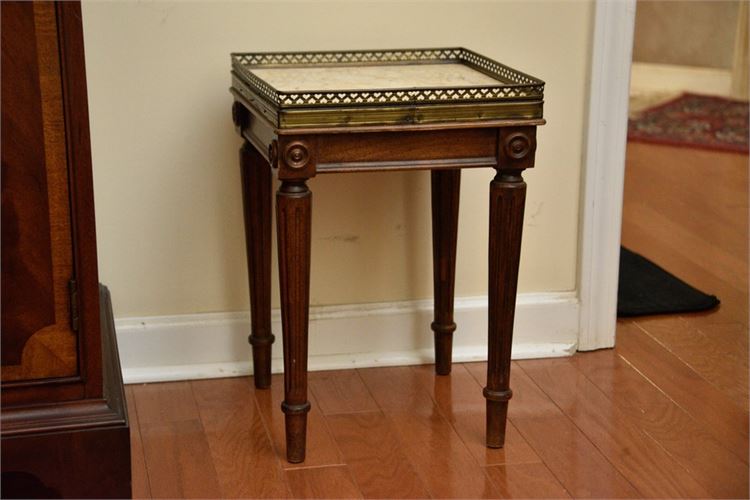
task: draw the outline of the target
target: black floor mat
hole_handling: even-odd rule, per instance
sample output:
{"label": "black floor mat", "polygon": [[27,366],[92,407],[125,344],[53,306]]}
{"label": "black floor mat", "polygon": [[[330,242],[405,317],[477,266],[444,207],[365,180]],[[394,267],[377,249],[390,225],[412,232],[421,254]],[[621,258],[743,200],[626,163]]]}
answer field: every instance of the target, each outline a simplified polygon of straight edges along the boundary
{"label": "black floor mat", "polygon": [[706,294],[694,288],[642,256],[621,246],[617,313],[619,317],[627,317],[647,315],[704,311],[716,307],[719,303],[719,299],[715,296]]}

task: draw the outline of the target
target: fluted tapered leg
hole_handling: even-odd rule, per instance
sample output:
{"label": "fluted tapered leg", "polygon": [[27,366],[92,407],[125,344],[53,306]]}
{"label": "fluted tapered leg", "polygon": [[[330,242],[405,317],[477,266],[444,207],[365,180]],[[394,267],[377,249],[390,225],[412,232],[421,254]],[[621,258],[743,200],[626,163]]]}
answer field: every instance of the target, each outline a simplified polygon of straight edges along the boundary
{"label": "fluted tapered leg", "polygon": [[519,170],[500,170],[490,184],[489,251],[489,279],[488,302],[489,318],[488,327],[488,360],[487,385],[484,389],[484,395],[487,401],[486,430],[486,442],[488,447],[497,448],[504,446],[508,402],[512,395],[509,384],[512,339],[522,232],[526,187]]}
{"label": "fluted tapered leg", "polygon": [[262,155],[249,143],[245,142],[240,150],[241,179],[242,187],[251,312],[251,333],[248,340],[252,346],[255,387],[262,389],[269,387],[271,380],[271,352],[274,338],[271,329],[271,167]]}
{"label": "fluted tapered leg", "polygon": [[431,175],[433,266],[434,296],[434,320],[431,325],[434,335],[436,374],[445,375],[451,373],[453,332],[457,329],[453,318],[454,310],[454,291],[460,184],[461,170],[432,170]]}
{"label": "fluted tapered leg", "polygon": [[307,414],[311,408],[307,396],[307,368],[311,231],[311,207],[312,195],[304,180],[285,180],[277,191],[277,203],[276,207],[279,271],[284,352],[284,375],[285,393],[282,409],[285,414],[287,454],[287,460],[292,463],[302,462],[305,458]]}

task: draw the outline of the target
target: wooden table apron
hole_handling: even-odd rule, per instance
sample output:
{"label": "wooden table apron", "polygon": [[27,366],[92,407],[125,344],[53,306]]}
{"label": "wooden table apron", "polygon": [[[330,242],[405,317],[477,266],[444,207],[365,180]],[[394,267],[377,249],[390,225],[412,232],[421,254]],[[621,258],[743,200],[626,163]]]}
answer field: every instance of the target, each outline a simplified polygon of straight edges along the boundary
{"label": "wooden table apron", "polygon": [[512,395],[509,385],[510,359],[526,186],[521,172],[534,166],[536,126],[545,123],[540,119],[504,120],[422,125],[397,125],[338,128],[277,129],[236,93],[232,116],[238,132],[245,140],[240,153],[252,323],[249,341],[253,348],[254,380],[258,389],[270,386],[272,333],[271,328],[271,186],[273,174],[282,182],[276,194],[277,237],[284,355],[284,399],[282,406],[286,423],[287,460],[294,463],[304,461],[307,414],[311,407],[307,397],[307,372],[312,195],[306,180],[323,173],[410,170],[431,170],[434,292],[434,331],[436,373],[443,376],[451,372],[452,335],[456,328],[453,318],[454,285],[461,168],[494,167],[496,174],[489,187],[488,375],[484,393],[487,403],[486,446],[503,447],[508,403]]}

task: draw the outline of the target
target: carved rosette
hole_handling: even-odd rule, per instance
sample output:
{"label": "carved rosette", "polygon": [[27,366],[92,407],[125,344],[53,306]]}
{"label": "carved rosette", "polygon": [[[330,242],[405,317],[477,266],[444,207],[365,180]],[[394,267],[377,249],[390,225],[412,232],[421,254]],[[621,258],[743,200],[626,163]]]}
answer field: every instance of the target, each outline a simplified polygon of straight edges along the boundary
{"label": "carved rosette", "polygon": [[528,135],[521,132],[518,132],[511,134],[506,138],[504,146],[506,155],[515,160],[519,160],[527,156],[532,150],[532,143]]}
{"label": "carved rosette", "polygon": [[534,167],[534,155],[536,147],[535,127],[522,127],[524,128],[505,129],[501,129],[500,133],[499,150],[498,155],[500,163],[499,167],[501,170],[506,169],[522,169]]}
{"label": "carved rosette", "polygon": [[301,141],[295,141],[288,144],[285,149],[284,156],[285,164],[290,168],[296,170],[303,169],[308,163],[310,159],[310,154],[307,145]]}
{"label": "carved rosette", "polygon": [[278,143],[275,147],[277,157],[276,164],[278,167],[278,178],[281,180],[291,180],[308,179],[315,176],[316,170],[316,144],[314,140],[309,140],[305,137],[290,137],[278,136]]}

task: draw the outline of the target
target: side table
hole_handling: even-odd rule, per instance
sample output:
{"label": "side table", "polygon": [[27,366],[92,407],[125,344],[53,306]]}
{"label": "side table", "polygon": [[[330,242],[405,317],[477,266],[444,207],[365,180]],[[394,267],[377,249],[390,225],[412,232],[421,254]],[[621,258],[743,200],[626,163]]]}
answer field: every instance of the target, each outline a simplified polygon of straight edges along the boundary
{"label": "side table", "polygon": [[284,357],[284,403],[288,462],[304,462],[307,414],[311,406],[307,398],[307,366],[312,193],[305,182],[317,174],[344,172],[430,170],[433,242],[435,363],[437,375],[448,375],[451,370],[454,286],[460,178],[462,168],[491,167],[497,172],[490,184],[488,322],[488,351],[486,438],[487,447],[503,447],[508,403],[512,395],[509,385],[511,347],[526,187],[521,172],[534,166],[537,126],[545,124],[542,118],[544,82],[461,47],[405,50],[232,54],[233,120],[237,131],[245,140],[240,152],[252,322],[249,341],[252,346],[256,388],[269,387],[273,336],[271,329],[271,175],[282,181],[276,195],[277,236]]}

